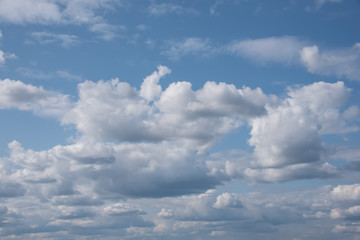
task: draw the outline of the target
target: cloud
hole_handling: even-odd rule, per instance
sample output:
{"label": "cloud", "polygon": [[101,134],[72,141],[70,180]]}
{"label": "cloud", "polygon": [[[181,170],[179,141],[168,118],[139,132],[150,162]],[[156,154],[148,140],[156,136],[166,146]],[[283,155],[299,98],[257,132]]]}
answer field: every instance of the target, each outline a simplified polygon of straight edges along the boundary
{"label": "cloud", "polygon": [[226,193],[222,193],[221,195],[217,196],[216,201],[213,205],[214,208],[239,208],[243,207],[239,198],[239,197],[234,194]]}
{"label": "cloud", "polygon": [[164,3],[158,4],[152,3],[149,7],[149,12],[151,15],[158,16],[162,16],[170,14],[179,14],[177,15],[189,14],[193,15],[198,13],[195,9],[189,8],[185,8],[179,5],[178,5],[171,3]]}
{"label": "cloud", "polygon": [[334,200],[341,201],[358,201],[360,198],[360,184],[353,184],[351,185],[339,185],[332,190],[331,195]]}
{"label": "cloud", "polygon": [[161,54],[166,56],[170,59],[173,60],[177,60],[182,57],[186,55],[199,55],[206,56],[211,55],[215,53],[215,49],[211,46],[210,41],[209,39],[204,39],[191,37],[180,41],[168,41],[166,45],[165,50],[162,51]]}
{"label": "cloud", "polygon": [[[122,7],[123,5],[121,1],[115,0],[92,0],[88,1],[78,0],[56,0],[52,1],[46,0],[21,0],[17,1],[5,0],[0,0],[0,21],[16,24],[35,24],[48,25],[52,24],[67,25],[67,24],[80,25],[84,24],[89,26],[90,31],[100,34],[100,37],[105,40],[110,40],[115,38],[117,30],[124,27],[119,27],[108,24],[100,14],[97,14],[101,11],[113,11],[117,6]],[[48,33],[43,37],[60,40],[64,43],[68,41],[74,42],[74,36],[65,34],[57,35]]]}
{"label": "cloud", "polygon": [[301,59],[304,65],[309,72],[329,76],[334,75],[338,77],[345,77],[351,80],[360,81],[360,71],[358,67],[360,63],[360,43],[356,43],[353,47],[346,49],[342,49],[331,51],[326,51],[321,53],[316,45],[314,46],[304,47],[301,52]]}
{"label": "cloud", "polygon": [[250,181],[257,182],[264,182],[266,183],[291,181],[303,179],[315,179],[313,178],[324,179],[334,177],[338,174],[337,168],[327,163],[316,163],[314,164],[295,164],[279,168],[271,168],[259,169],[247,168],[245,171],[245,175]]}
{"label": "cloud", "polygon": [[216,46],[209,38],[203,38],[191,37],[179,40],[166,41],[161,54],[166,56],[171,60],[177,60],[187,55],[191,55],[205,57],[215,55],[233,55],[251,60],[256,63],[261,64],[266,64],[275,63],[284,64],[288,66],[303,66],[310,73],[328,76],[335,76],[339,78],[345,78],[351,80],[359,81],[360,72],[357,66],[360,64],[360,43],[355,43],[352,47],[320,52],[318,46],[314,45],[310,47],[308,42],[297,37],[291,36],[283,36],[279,37],[274,37],[240,40],[236,40],[226,44],[219,44]]}
{"label": "cloud", "polygon": [[108,23],[96,23],[89,28],[92,32],[100,34],[100,38],[107,41],[110,41],[114,39],[118,36],[118,32],[121,31],[125,31],[126,29],[126,27],[125,26],[106,24]]}
{"label": "cloud", "polygon": [[[13,53],[7,53],[3,52],[0,48],[0,66],[4,64],[5,64],[6,60],[9,59],[15,59],[18,57]],[[2,39],[3,35],[1,31],[0,32],[0,40]]]}
{"label": "cloud", "polygon": [[5,55],[3,51],[1,49],[0,52],[0,65],[4,64],[5,62]]}
{"label": "cloud", "polygon": [[171,73],[170,69],[164,66],[158,66],[158,71],[155,72],[149,76],[145,78],[142,84],[141,83],[140,95],[144,98],[149,101],[152,101],[160,97],[162,90],[160,85],[159,84],[159,80],[164,76]]}
{"label": "cloud", "polygon": [[59,7],[56,3],[45,0],[36,0],[22,1],[0,0],[0,20],[6,22],[14,23],[16,24],[33,23],[46,24],[55,23],[61,21],[61,13]]}
{"label": "cloud", "polygon": [[[91,82],[89,81],[79,84],[79,100],[75,103],[75,107],[62,118],[62,124],[75,124],[78,130],[85,135],[98,138],[135,142],[171,140],[185,142],[190,146],[208,148],[217,137],[241,125],[241,120],[266,113],[264,106],[269,98],[259,89],[252,89],[248,88],[238,89],[233,85],[223,83],[217,84],[213,82],[207,82],[201,90],[193,91],[189,82],[181,82],[173,83],[163,91],[158,82],[160,78],[171,72],[165,66],[159,66],[158,71],[145,78],[139,91],[128,84],[115,79],[108,81]],[[210,127],[213,131],[209,132]]]}
{"label": "cloud", "polygon": [[330,216],[334,219],[343,219],[355,221],[360,219],[360,206],[354,206],[344,210],[336,208],[331,210]]}
{"label": "cloud", "polygon": [[58,43],[64,47],[67,48],[75,45],[79,43],[81,43],[80,42],[77,37],[78,36],[73,35],[63,34],[57,34],[46,32],[34,32],[30,34],[32,35],[32,36],[38,43],[43,44],[47,44]]}
{"label": "cloud", "polygon": [[297,62],[299,58],[299,51],[305,44],[304,42],[295,37],[287,36],[282,37],[274,37],[254,39],[235,41],[227,45],[225,48],[229,53],[248,58],[260,63],[273,62],[288,64],[293,64]]}
{"label": "cloud", "polygon": [[324,5],[328,3],[340,3],[344,1],[342,0],[313,0],[314,4],[314,6],[313,7],[309,6],[306,9],[307,11],[318,10]]}
{"label": "cloud", "polygon": [[53,93],[45,90],[41,87],[36,87],[29,84],[22,83],[24,82],[7,79],[3,80],[0,80],[0,89],[1,94],[0,99],[0,108],[2,109],[17,108],[21,110],[33,111],[38,114],[45,115],[60,117],[69,109],[70,105],[69,96]]}
{"label": "cloud", "polygon": [[[237,87],[226,83],[207,82],[197,90],[193,90],[190,82],[174,82],[163,89],[160,85],[160,80],[172,71],[164,66],[158,66],[157,70],[146,77],[138,89],[116,79],[94,82],[88,81],[78,84],[78,97],[73,98],[22,82],[7,79],[0,81],[0,106],[4,109],[13,108],[45,114],[56,106],[62,106],[57,114],[50,114],[63,124],[76,126],[78,137],[71,143],[40,151],[25,148],[17,140],[8,144],[10,155],[0,159],[0,176],[2,184],[0,188],[0,221],[3,225],[2,236],[77,238],[82,235],[106,238],[110,234],[140,238],[147,237],[156,239],[173,234],[175,238],[186,239],[212,235],[232,238],[268,235],[276,240],[285,227],[293,226],[300,227],[294,235],[302,236],[302,231],[316,230],[318,221],[322,221],[328,232],[358,218],[358,184],[349,185],[327,186],[310,190],[272,193],[271,185],[260,184],[238,193],[233,193],[228,186],[221,186],[224,182],[233,180],[245,184],[293,181],[299,179],[331,178],[347,170],[331,165],[328,148],[322,141],[323,134],[343,134],[357,130],[351,111],[356,105],[344,108],[351,91],[343,82],[331,83],[321,82],[289,88],[284,98],[265,94],[260,88]],[[254,152],[238,150],[209,154],[211,147],[220,138],[245,123],[251,128],[249,143],[254,147]],[[255,192],[256,188],[270,188],[267,192]]]}
{"label": "cloud", "polygon": [[337,133],[358,131],[358,127],[347,126],[346,122],[342,117],[339,110],[340,106],[343,105],[350,94],[350,90],[345,87],[343,82],[331,83],[318,82],[298,89],[290,89],[288,95],[290,96],[278,105],[266,107],[268,114],[251,120],[250,125],[252,126],[249,144],[255,147],[254,151],[257,159],[253,164],[258,167],[281,167],[294,164],[311,163],[319,162],[326,155],[327,151],[321,139],[321,135],[327,133]]}

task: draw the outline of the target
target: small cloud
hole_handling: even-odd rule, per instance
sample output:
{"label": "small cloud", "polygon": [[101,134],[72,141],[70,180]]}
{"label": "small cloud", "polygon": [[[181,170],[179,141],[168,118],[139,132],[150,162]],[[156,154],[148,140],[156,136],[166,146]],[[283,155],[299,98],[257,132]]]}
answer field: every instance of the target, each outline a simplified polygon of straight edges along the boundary
{"label": "small cloud", "polygon": [[345,77],[352,80],[360,81],[360,43],[356,43],[356,44],[349,48],[337,49],[338,50],[320,52],[318,46],[307,46],[302,49],[300,53],[302,63],[306,67],[309,72],[317,74],[329,76],[334,75],[338,77]]}
{"label": "small cloud", "polygon": [[1,50],[0,51],[0,66],[4,64],[5,63],[7,59],[15,59],[18,57],[13,53],[6,53]]}
{"label": "small cloud", "polygon": [[174,14],[181,15],[187,14],[194,15],[199,13],[194,9],[190,8],[185,8],[179,5],[174,4],[170,3],[154,4],[154,3],[149,6],[149,12],[151,15],[158,16],[163,16],[171,14]]}
{"label": "small cloud", "polygon": [[166,56],[170,59],[173,60],[177,60],[183,56],[188,55],[208,55],[213,54],[215,50],[214,49],[211,45],[209,39],[205,39],[199,38],[191,37],[183,40],[177,41],[168,41],[164,51],[160,53]]}
{"label": "small cloud", "polygon": [[91,31],[98,34],[100,38],[106,41],[110,41],[117,37],[119,31],[125,31],[126,29],[126,27],[121,25],[117,26],[118,25],[113,25],[105,23],[97,23],[91,26],[90,27],[90,31]]}
{"label": "small cloud", "polygon": [[80,43],[77,36],[73,35],[65,34],[58,34],[47,32],[34,32],[30,34],[38,43],[43,44],[59,44],[65,48],[68,48],[77,44]]}
{"label": "small cloud", "polygon": [[299,56],[299,52],[304,45],[304,43],[295,37],[287,36],[281,37],[274,37],[254,39],[235,41],[225,46],[226,51],[232,54],[248,58],[257,62],[263,63],[268,62],[276,62],[281,63],[290,64],[298,62]]}
{"label": "small cloud", "polygon": [[328,3],[340,3],[344,1],[342,0],[313,0],[314,4],[313,6],[308,6],[306,7],[306,11],[315,11],[319,9],[324,5]]}
{"label": "small cloud", "polygon": [[136,28],[137,30],[142,31],[149,29],[147,28],[149,27],[144,24],[139,24]]}

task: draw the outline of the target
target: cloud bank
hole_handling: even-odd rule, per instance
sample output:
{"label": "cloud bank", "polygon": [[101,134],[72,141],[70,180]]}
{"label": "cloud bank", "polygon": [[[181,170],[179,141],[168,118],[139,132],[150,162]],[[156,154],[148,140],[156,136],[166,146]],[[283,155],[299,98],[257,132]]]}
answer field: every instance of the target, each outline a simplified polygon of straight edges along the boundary
{"label": "cloud bank", "polygon": [[[312,197],[304,202],[305,197],[295,198],[301,209],[295,209],[293,200],[286,195],[281,201],[275,201],[273,196],[242,195],[214,190],[225,182],[237,179],[246,183],[283,182],[301,179],[330,178],[337,176],[342,170],[331,163],[329,156],[334,152],[322,140],[323,134],[339,134],[358,131],[356,123],[346,116],[359,106],[344,107],[352,91],[342,82],[331,83],[319,82],[308,85],[288,88],[286,98],[265,94],[260,88],[238,87],[222,82],[207,82],[200,89],[194,90],[189,82],[173,82],[163,90],[160,80],[172,72],[167,66],[158,66],[158,69],[144,79],[139,89],[117,79],[96,82],[86,81],[78,85],[78,97],[74,98],[15,80],[1,80],[0,108],[4,110],[13,108],[56,118],[60,124],[74,126],[80,136],[68,145],[58,145],[43,151],[26,150],[17,140],[9,143],[10,156],[1,158],[0,167],[2,184],[0,190],[2,219],[9,223],[0,234],[5,237],[15,234],[29,234],[33,237],[60,236],[74,237],[81,235],[105,236],[110,233],[106,229],[111,229],[112,234],[126,234],[130,236],[166,236],[171,232],[181,238],[189,230],[201,235],[207,231],[212,237],[251,232],[274,232],[277,226],[290,222],[297,223],[305,218],[324,219],[331,221],[347,221],[358,217],[357,185],[341,185],[321,190],[331,202],[321,202],[319,193],[311,193]],[[250,133],[249,144],[254,152],[208,153],[220,138],[244,125],[248,125]],[[328,231],[341,232],[350,227],[341,223]],[[153,205],[159,212],[153,213],[140,207],[144,203]],[[222,228],[224,221],[227,228]]]}

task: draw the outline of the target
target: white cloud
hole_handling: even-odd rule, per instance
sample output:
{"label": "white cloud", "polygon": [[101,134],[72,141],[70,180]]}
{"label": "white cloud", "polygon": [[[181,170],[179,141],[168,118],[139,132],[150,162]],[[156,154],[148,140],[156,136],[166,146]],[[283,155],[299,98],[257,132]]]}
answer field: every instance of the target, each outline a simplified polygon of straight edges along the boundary
{"label": "white cloud", "polygon": [[280,37],[273,37],[242,40],[236,40],[229,43],[216,46],[207,38],[203,38],[191,37],[180,40],[166,41],[161,54],[166,56],[171,60],[177,60],[187,55],[203,56],[211,56],[216,54],[220,55],[229,54],[249,59],[257,63],[263,64],[268,63],[279,63],[287,65],[296,65],[303,66],[311,73],[329,76],[336,76],[339,78],[345,78],[358,81],[360,80],[360,71],[358,67],[360,64],[360,43],[355,43],[353,47],[334,50],[325,51],[321,53],[316,45],[311,46],[305,41],[297,37],[289,36],[284,36]]}
{"label": "white cloud", "polygon": [[322,179],[330,178],[336,176],[338,172],[337,168],[327,163],[317,163],[309,164],[304,163],[300,164],[294,164],[280,168],[271,168],[259,169],[247,168],[244,175],[252,182],[266,182],[266,183],[291,181],[303,179],[311,179],[315,178]]}
{"label": "white cloud", "polygon": [[161,211],[156,215],[159,217],[168,218],[172,218],[174,215],[173,211],[169,209],[162,208]]}
{"label": "white cloud", "polygon": [[149,7],[149,12],[151,15],[158,16],[162,16],[170,14],[176,14],[180,15],[187,14],[197,14],[197,12],[195,9],[182,7],[182,6],[171,3],[164,3],[158,4],[152,3]]}
{"label": "white cloud", "polygon": [[[0,66],[4,64],[5,63],[7,59],[15,59],[18,57],[13,53],[7,53],[3,52],[0,48]],[[1,31],[0,32],[0,40],[2,39],[3,35]]]}
{"label": "white cloud", "polygon": [[[79,100],[75,103],[75,107],[65,117],[62,122],[66,124],[75,124],[78,130],[89,136],[122,141],[150,141],[171,140],[185,142],[194,148],[207,148],[214,142],[217,137],[241,125],[241,119],[245,119],[265,113],[264,106],[270,98],[262,93],[261,89],[253,89],[248,88],[238,89],[234,86],[223,83],[217,84],[213,82],[207,82],[201,90],[193,91],[189,82],[181,82],[173,83],[163,91],[158,83],[159,79],[170,72],[168,68],[160,66],[158,71],[145,78],[139,91],[125,82],[119,82],[118,78],[110,81],[100,81],[96,83],[87,81],[79,85]],[[214,129],[210,133],[208,129]]]}
{"label": "white cloud", "polygon": [[34,32],[30,34],[32,35],[32,36],[38,43],[43,44],[58,43],[62,45],[63,47],[67,48],[77,44],[80,43],[80,42],[77,37],[78,36],[66,34],[58,34],[47,32]]}
{"label": "white cloud", "polygon": [[332,83],[319,82],[294,90],[289,90],[288,98],[278,105],[267,107],[268,114],[253,119],[250,123],[252,127],[251,132],[250,145],[255,147],[255,153],[257,160],[253,162],[254,166],[261,167],[282,167],[288,165],[303,163],[312,163],[320,161],[326,154],[327,151],[321,139],[321,135],[327,133],[337,133],[357,131],[359,127],[348,127],[340,112],[340,108],[350,94],[350,90],[346,88],[342,82]]}
{"label": "white cloud", "polygon": [[112,40],[118,36],[118,32],[121,31],[125,31],[126,29],[126,27],[125,26],[106,24],[108,23],[97,23],[89,27],[90,31],[100,34],[100,38],[104,40],[108,41]]}
{"label": "white cloud", "polygon": [[319,9],[324,5],[328,3],[340,3],[344,1],[342,0],[313,0],[314,4],[314,6],[312,7],[309,6],[305,9],[309,11],[313,10],[317,10]]}
{"label": "white cloud", "polygon": [[330,215],[331,218],[336,219],[343,219],[352,220],[356,220],[360,219],[360,206],[353,206],[347,209],[342,209],[336,208],[331,210]]}
{"label": "white cloud", "polygon": [[260,63],[271,62],[275,62],[289,64],[293,64],[298,62],[300,49],[304,46],[305,43],[297,38],[289,36],[285,36],[283,37],[274,37],[254,39],[235,41],[225,46],[226,51],[230,53],[235,54],[239,56],[246,57]]}
{"label": "white cloud", "polygon": [[171,70],[168,68],[162,65],[158,66],[158,71],[154,72],[150,76],[146,77],[141,85],[140,94],[143,98],[149,101],[152,101],[160,97],[162,90],[160,85],[159,84],[159,80],[164,76],[171,73]]}
{"label": "white cloud", "polygon": [[336,187],[332,190],[331,195],[334,199],[334,200],[341,201],[356,201],[360,200],[360,184],[353,184],[351,185],[340,185]]}
{"label": "white cloud", "polygon": [[[119,27],[108,24],[105,20],[99,13],[99,11],[110,11],[114,10],[116,6],[123,6],[122,2],[118,0],[47,0],[19,0],[15,1],[9,0],[0,0],[0,21],[16,24],[40,24],[44,25],[55,24],[69,24],[80,25],[84,24],[89,26],[90,31],[100,34],[100,38],[107,40],[111,40],[117,36],[116,31],[125,28],[121,26]],[[63,35],[46,36],[44,37],[62,39],[62,41],[72,41],[76,40],[71,35],[61,34]]]}
{"label": "white cloud", "polygon": [[27,110],[32,111],[38,114],[48,115],[53,116],[60,117],[70,108],[70,104],[69,97],[65,95],[58,94],[46,91],[41,87],[36,87],[29,84],[25,84],[20,81],[16,81],[8,79],[0,80],[0,108],[4,109],[13,108],[17,108],[21,110]]}
{"label": "white cloud", "polygon": [[215,49],[211,46],[210,41],[209,39],[204,39],[191,37],[183,40],[177,41],[171,41],[167,42],[166,46],[164,51],[160,53],[166,56],[170,59],[173,60],[177,60],[182,57],[186,55],[197,55],[206,56],[211,55],[215,53]]}
{"label": "white cloud", "polygon": [[[88,235],[105,236],[110,228],[115,235],[129,234],[135,238],[160,238],[171,234],[182,239],[207,235],[235,238],[265,233],[274,235],[294,223],[309,231],[315,229],[317,221],[325,221],[328,231],[336,225],[359,218],[360,184],[321,187],[314,190],[273,193],[270,185],[259,184],[237,194],[231,192],[231,186],[221,186],[224,181],[252,182],[279,182],[305,179],[333,177],[342,170],[327,162],[321,135],[344,133],[355,130],[347,125],[353,110],[342,109],[351,92],[342,82],[332,83],[320,82],[301,87],[289,88],[287,97],[281,98],[264,94],[260,88],[253,89],[246,87],[238,88],[232,84],[209,82],[197,90],[193,90],[190,82],[174,82],[163,90],[158,82],[171,70],[164,66],[159,66],[157,70],[145,78],[139,90],[117,79],[94,82],[89,81],[79,84],[79,97],[71,103],[67,96],[51,92],[39,87],[8,79],[0,81],[0,109],[14,108],[44,113],[60,105],[61,114],[52,114],[65,124],[74,124],[80,135],[72,144],[58,145],[47,150],[37,151],[25,148],[17,141],[9,142],[10,157],[0,158],[0,197],[2,201],[0,207],[1,221],[9,223],[0,234],[1,237],[17,234],[31,238],[35,232],[41,232],[46,237],[64,238],[69,236]],[[238,150],[208,155],[211,146],[220,137],[239,126],[246,120],[252,128],[250,141],[255,148],[255,154]],[[268,193],[252,192],[269,186]]]}
{"label": "white cloud", "polygon": [[18,24],[31,23],[47,24],[56,23],[61,21],[62,16],[58,5],[52,1],[42,0],[32,0],[20,1],[4,0],[0,0],[0,20],[5,22],[9,22]]}
{"label": "white cloud", "polygon": [[301,51],[301,59],[304,65],[309,72],[329,76],[334,75],[338,77],[345,77],[351,80],[360,81],[360,71],[358,67],[360,63],[360,43],[356,43],[353,47],[346,49],[342,49],[331,51],[326,51],[321,53],[316,45],[312,46],[304,47]]}
{"label": "white cloud", "polygon": [[239,198],[237,195],[228,193],[222,193],[221,195],[217,196],[216,201],[213,205],[214,208],[220,208],[218,209],[225,208],[239,208],[243,207]]}
{"label": "white cloud", "polygon": [[5,62],[5,55],[3,51],[1,49],[0,52],[0,65],[4,64]]}

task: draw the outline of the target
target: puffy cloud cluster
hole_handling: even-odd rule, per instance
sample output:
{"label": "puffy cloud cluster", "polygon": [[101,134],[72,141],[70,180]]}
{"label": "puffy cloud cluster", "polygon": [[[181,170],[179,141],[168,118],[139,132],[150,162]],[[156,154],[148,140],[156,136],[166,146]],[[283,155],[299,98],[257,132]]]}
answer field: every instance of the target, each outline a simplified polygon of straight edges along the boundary
{"label": "puffy cloud cluster", "polygon": [[321,134],[354,131],[358,130],[357,126],[352,127],[348,127],[343,119],[339,109],[344,103],[350,94],[350,90],[344,86],[343,82],[338,82],[334,84],[319,82],[294,90],[289,90],[289,98],[285,99],[280,105],[274,107],[268,106],[268,114],[254,119],[251,122],[252,129],[249,143],[255,147],[255,153],[258,159],[254,166],[267,167],[280,167],[295,164],[318,162],[326,152],[326,148],[323,144],[320,136]]}
{"label": "puffy cloud cluster", "polygon": [[74,124],[84,135],[106,139],[115,139],[119,141],[137,142],[146,141],[184,141],[195,147],[208,147],[218,137],[241,125],[243,120],[266,113],[264,105],[272,98],[265,95],[259,88],[253,89],[245,87],[239,90],[233,85],[210,82],[206,83],[203,88],[196,91],[192,90],[190,82],[181,82],[173,83],[163,92],[159,83],[159,79],[171,71],[167,68],[160,65],[157,71],[143,80],[140,91],[138,91],[125,82],[121,82],[117,79],[106,81],[92,82],[88,81],[79,85],[79,99],[72,110],[65,115],[62,121],[65,124]]}
{"label": "puffy cloud cluster", "polygon": [[[288,97],[282,98],[264,94],[260,88],[252,89],[247,87],[239,88],[231,84],[208,82],[200,89],[193,90],[190,82],[174,82],[164,89],[160,86],[160,80],[172,71],[167,67],[159,66],[157,70],[145,78],[139,89],[117,79],[96,82],[86,81],[78,85],[79,97],[73,101],[67,96],[25,83],[7,79],[0,81],[0,105],[2,109],[15,108],[56,117],[62,124],[75,126],[80,135],[72,144],[55,146],[48,150],[38,151],[26,149],[17,141],[9,143],[10,156],[0,159],[1,186],[0,191],[2,219],[12,225],[2,229],[1,236],[10,236],[16,232],[30,234],[34,237],[48,237],[47,233],[62,236],[62,230],[67,229],[67,236],[106,234],[105,229],[113,229],[114,233],[136,237],[151,236],[165,236],[170,232],[184,238],[184,231],[202,234],[206,233],[213,237],[252,232],[274,232],[283,223],[303,221],[304,217],[315,219],[325,218],[329,221],[347,221],[358,217],[357,185],[341,185],[334,188],[326,187],[319,196],[311,192],[312,198],[306,201],[305,193],[293,200],[294,195],[278,198],[257,193],[239,195],[228,191],[216,193],[215,188],[225,182],[236,178],[252,182],[277,182],[301,179],[333,177],[340,170],[329,163],[326,157],[329,152],[322,140],[323,134],[334,134],[358,131],[355,122],[345,114],[357,106],[343,107],[351,92],[342,82],[332,83],[319,82],[306,86],[288,89]],[[249,144],[254,147],[254,152],[235,150],[228,153],[207,153],[219,138],[245,123],[251,126]],[[295,201],[302,209],[292,208]],[[34,206],[30,208],[27,201],[32,201]]]}

